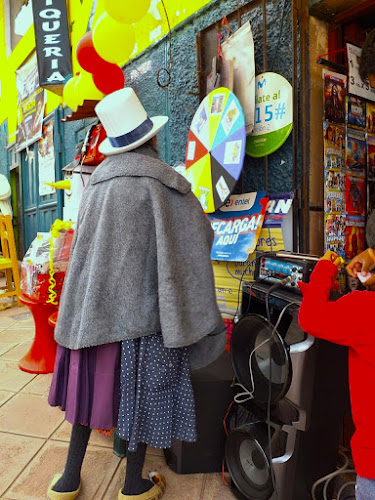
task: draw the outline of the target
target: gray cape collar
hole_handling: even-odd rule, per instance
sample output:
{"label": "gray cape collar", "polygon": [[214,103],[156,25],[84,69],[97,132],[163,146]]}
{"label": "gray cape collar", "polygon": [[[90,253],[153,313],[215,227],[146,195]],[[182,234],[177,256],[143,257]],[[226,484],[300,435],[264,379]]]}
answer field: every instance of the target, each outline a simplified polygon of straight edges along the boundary
{"label": "gray cape collar", "polygon": [[171,167],[160,160],[157,153],[149,146],[143,146],[132,151],[110,156],[96,169],[91,178],[91,184],[94,185],[118,177],[149,177],[157,180],[168,187],[173,189],[183,194],[186,194],[191,191],[191,185],[186,179]]}

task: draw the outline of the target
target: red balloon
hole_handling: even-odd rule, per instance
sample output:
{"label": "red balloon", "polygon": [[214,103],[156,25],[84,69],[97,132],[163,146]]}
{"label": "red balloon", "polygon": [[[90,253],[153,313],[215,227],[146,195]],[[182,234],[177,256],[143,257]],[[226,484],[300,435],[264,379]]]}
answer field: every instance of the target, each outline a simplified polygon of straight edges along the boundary
{"label": "red balloon", "polygon": [[101,65],[100,68],[93,73],[93,79],[96,86],[101,92],[107,95],[120,89],[124,88],[125,82],[125,78],[124,74],[122,70],[118,65],[106,62],[105,65]]}
{"label": "red balloon", "polygon": [[101,58],[94,48],[92,40],[92,32],[88,31],[80,40],[77,45],[76,50],[77,59],[81,67],[89,73],[93,73],[99,69],[103,64],[108,64],[105,60]]}

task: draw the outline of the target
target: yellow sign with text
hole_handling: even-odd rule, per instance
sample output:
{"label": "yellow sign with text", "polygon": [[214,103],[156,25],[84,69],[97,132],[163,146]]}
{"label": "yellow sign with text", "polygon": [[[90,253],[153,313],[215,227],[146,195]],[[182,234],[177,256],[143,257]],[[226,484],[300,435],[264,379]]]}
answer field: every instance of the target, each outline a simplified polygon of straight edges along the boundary
{"label": "yellow sign with text", "polygon": [[[255,264],[256,252],[250,254],[248,260],[244,262],[213,261],[213,266],[217,299],[220,309],[224,316],[228,315],[232,316],[240,309],[242,298],[242,285],[244,281],[254,281]],[[260,252],[267,251],[277,251],[284,250],[284,242],[281,228],[263,229],[260,234],[256,250]]]}

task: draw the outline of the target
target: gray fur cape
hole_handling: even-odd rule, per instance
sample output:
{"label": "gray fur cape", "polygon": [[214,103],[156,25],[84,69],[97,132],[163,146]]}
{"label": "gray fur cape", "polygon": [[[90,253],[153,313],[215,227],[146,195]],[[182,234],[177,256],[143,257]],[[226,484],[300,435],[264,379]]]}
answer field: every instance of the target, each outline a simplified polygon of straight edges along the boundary
{"label": "gray fur cape", "polygon": [[190,347],[191,367],[196,369],[213,361],[224,351],[226,334],[216,300],[213,274],[210,256],[213,239],[212,228],[189,184],[182,176],[160,160],[150,146],[144,146],[133,151],[108,157],[95,171],[83,195],[68,269],[63,289],[55,335],[58,344],[73,350],[129,339],[134,339],[161,331],[166,348]]}

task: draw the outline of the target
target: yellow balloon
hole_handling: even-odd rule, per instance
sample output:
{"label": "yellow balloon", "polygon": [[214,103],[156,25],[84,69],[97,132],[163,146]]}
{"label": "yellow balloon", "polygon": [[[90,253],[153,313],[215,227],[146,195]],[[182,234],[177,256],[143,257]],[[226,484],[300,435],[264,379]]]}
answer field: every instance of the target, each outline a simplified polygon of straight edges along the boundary
{"label": "yellow balloon", "polygon": [[93,29],[93,43],[94,47],[100,56],[108,62],[121,65],[128,61],[134,49],[135,43],[135,31],[133,26],[119,23],[116,21],[105,12],[97,21]]}
{"label": "yellow balloon", "polygon": [[82,70],[76,82],[75,87],[75,91],[78,99],[82,104],[86,100],[101,100],[104,96],[104,94],[98,90],[94,83],[92,75],[86,71]]}
{"label": "yellow balloon", "polygon": [[73,110],[76,111],[78,107],[79,103],[79,100],[75,91],[75,85],[77,81],[78,77],[74,76],[64,85],[63,92],[63,100],[65,105],[69,107]]}
{"label": "yellow balloon", "polygon": [[130,24],[136,23],[140,20],[145,16],[149,9],[151,4],[151,0],[136,0],[133,2],[127,2],[123,0],[104,0],[104,7],[106,11],[112,18],[121,23]]}

